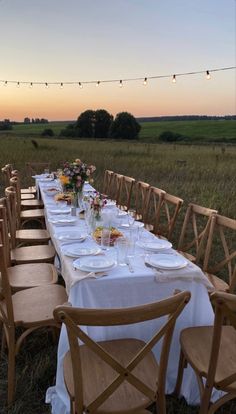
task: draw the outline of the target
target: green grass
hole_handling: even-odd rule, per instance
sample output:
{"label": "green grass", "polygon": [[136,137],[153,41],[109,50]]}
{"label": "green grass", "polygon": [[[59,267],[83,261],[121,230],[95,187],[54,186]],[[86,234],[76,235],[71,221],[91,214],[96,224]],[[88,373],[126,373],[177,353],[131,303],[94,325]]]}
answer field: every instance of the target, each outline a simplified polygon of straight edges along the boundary
{"label": "green grass", "polygon": [[[111,169],[115,171],[149,183],[184,199],[184,205],[176,229],[175,240],[177,240],[186,208],[189,202],[195,202],[201,205],[217,209],[222,214],[236,219],[235,201],[236,197],[235,179],[236,173],[236,147],[232,146],[224,147],[213,145],[206,146],[188,145],[172,145],[131,142],[122,142],[83,140],[77,141],[73,140],[47,139],[34,138],[38,143],[38,149],[34,148],[29,137],[18,137],[0,134],[0,166],[13,162],[14,167],[21,171],[22,181],[22,187],[32,183],[26,173],[25,165],[26,161],[51,161],[51,170],[56,170],[63,160],[72,160],[79,157],[86,162],[95,164],[97,168],[94,185],[98,190],[102,189],[103,174],[105,169]],[[49,408],[44,402],[45,392],[48,386],[55,382],[56,359],[56,347],[49,334],[34,334],[26,340],[26,345],[17,359],[17,376],[18,380],[16,402],[8,414],[45,414],[50,412]],[[199,408],[187,406],[183,399],[179,401],[172,397],[168,397],[168,414],[197,414]],[[7,409],[3,406],[6,399],[7,386],[6,377],[7,361],[6,356],[0,364],[0,414],[7,414]],[[218,413],[231,414],[236,412],[235,402],[223,407]],[[1,175],[0,180],[0,198],[3,194],[4,183]],[[177,160],[186,160],[186,165],[180,165]]]}
{"label": "green grass", "polygon": [[[160,134],[165,131],[170,131],[181,134],[187,137],[186,142],[236,142],[236,120],[200,120],[196,121],[173,121],[151,122],[145,122],[141,123],[142,127],[140,134],[140,142],[156,142]],[[51,128],[57,138],[60,134],[61,130],[65,128],[68,124],[68,122],[50,122],[46,124],[21,124],[13,126],[13,130],[8,132],[9,135],[17,136],[18,135],[26,137],[31,137],[40,136],[45,128]]]}

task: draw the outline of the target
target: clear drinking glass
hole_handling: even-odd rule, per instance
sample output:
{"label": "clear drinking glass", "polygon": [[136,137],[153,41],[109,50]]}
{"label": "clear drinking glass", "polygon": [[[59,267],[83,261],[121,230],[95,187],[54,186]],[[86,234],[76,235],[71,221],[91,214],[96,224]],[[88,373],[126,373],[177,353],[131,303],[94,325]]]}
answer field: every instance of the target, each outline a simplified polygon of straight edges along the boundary
{"label": "clear drinking glass", "polygon": [[117,253],[117,261],[120,266],[124,266],[126,265],[127,257],[128,245],[129,243],[127,239],[122,237],[119,237],[116,241],[114,245],[115,245]]}
{"label": "clear drinking glass", "polygon": [[129,226],[132,226],[134,224],[135,220],[136,211],[134,209],[130,209],[129,208],[127,217]]}
{"label": "clear drinking glass", "polygon": [[111,232],[109,228],[103,228],[101,234],[101,249],[104,250],[108,250],[110,247],[110,240]]}

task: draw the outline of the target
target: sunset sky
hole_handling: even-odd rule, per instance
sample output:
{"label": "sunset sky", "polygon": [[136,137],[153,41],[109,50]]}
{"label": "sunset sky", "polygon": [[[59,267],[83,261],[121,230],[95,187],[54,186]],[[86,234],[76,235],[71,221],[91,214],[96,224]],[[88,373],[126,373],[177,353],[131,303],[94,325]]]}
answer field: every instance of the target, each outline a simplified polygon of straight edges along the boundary
{"label": "sunset sky", "polygon": [[[230,70],[211,73],[211,80],[207,81],[205,74],[177,77],[176,85],[172,83],[172,74],[236,66],[236,0],[0,0],[0,81],[0,120],[7,118],[21,122],[26,116],[33,118],[37,117],[52,120],[75,120],[81,112],[87,109],[105,109],[114,115],[122,111],[128,111],[138,117],[145,116],[196,114],[221,115],[236,114],[236,70]],[[171,75],[167,78],[149,80],[145,87],[141,81],[124,82],[124,86],[120,89],[119,82],[102,84],[103,80],[156,76],[157,75]],[[86,84],[81,90],[77,84],[65,85],[62,90],[59,85],[36,85],[34,82],[81,82],[101,80],[99,87],[94,84]],[[9,81],[29,82],[19,87]],[[7,87],[3,82],[8,80]],[[33,88],[28,87],[33,82]]]}

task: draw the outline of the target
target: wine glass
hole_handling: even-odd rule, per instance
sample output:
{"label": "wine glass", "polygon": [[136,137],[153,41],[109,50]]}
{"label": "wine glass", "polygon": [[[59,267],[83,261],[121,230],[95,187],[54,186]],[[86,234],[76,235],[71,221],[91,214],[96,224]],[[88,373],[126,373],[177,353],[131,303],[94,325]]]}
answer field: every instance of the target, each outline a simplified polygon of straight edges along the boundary
{"label": "wine glass", "polygon": [[129,209],[128,212],[127,219],[128,217],[128,222],[129,226],[132,226],[133,225],[135,221],[136,211],[133,209]]}

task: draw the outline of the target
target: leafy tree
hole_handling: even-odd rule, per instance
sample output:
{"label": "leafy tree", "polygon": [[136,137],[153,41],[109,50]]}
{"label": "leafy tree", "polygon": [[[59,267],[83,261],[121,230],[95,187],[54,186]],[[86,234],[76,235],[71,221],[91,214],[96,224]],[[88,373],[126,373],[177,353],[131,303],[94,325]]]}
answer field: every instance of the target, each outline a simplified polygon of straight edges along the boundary
{"label": "leafy tree", "polygon": [[109,133],[110,127],[113,120],[113,116],[103,109],[99,109],[101,110],[96,110],[94,114],[94,137],[97,138],[107,138]]}
{"label": "leafy tree", "polygon": [[130,139],[137,139],[141,128],[140,124],[138,123],[133,115],[127,112],[122,112],[117,114],[115,120],[112,122],[110,130],[110,134],[109,134],[111,138]]}
{"label": "leafy tree", "polygon": [[92,138],[94,135],[95,114],[93,110],[86,110],[85,112],[81,113],[76,122],[74,125],[74,129],[78,130],[77,131],[76,135],[73,136],[83,137],[87,137]]}

